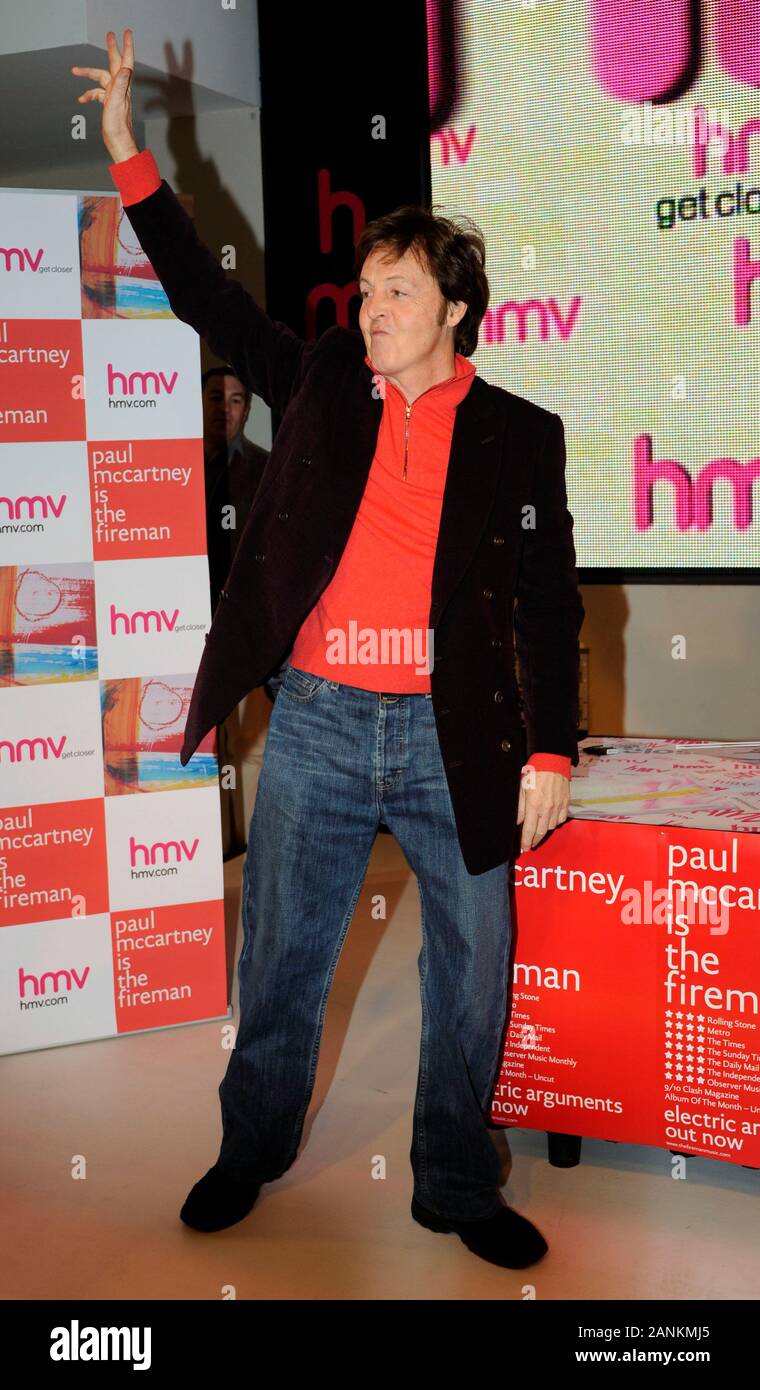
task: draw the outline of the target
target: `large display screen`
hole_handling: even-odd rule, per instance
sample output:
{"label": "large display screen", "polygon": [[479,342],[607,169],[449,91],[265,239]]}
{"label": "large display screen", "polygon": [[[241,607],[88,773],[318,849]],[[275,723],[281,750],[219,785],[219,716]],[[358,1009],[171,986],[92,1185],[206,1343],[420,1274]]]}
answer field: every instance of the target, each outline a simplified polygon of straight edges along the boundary
{"label": "large display screen", "polygon": [[474,359],[484,378],[562,415],[566,433],[568,494],[581,579],[700,578],[758,579],[760,572],[760,4],[754,0],[524,0],[430,0],[428,9],[432,198],[438,212],[469,214],[485,233],[491,300]]}

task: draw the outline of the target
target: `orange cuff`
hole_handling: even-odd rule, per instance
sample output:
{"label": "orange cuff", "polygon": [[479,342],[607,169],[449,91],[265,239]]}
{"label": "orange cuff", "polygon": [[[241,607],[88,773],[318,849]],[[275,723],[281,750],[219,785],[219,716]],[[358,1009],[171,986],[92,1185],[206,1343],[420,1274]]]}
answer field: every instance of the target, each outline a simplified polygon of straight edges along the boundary
{"label": "orange cuff", "polygon": [[121,197],[122,205],[126,207],[143,200],[158,189],[161,184],[161,176],[155,159],[150,150],[146,149],[126,160],[109,165],[109,171],[113,181]]}
{"label": "orange cuff", "polygon": [[538,771],[552,771],[560,773],[570,780],[572,775],[571,770],[572,765],[570,757],[546,753],[534,753],[528,759],[526,765],[531,765]]}

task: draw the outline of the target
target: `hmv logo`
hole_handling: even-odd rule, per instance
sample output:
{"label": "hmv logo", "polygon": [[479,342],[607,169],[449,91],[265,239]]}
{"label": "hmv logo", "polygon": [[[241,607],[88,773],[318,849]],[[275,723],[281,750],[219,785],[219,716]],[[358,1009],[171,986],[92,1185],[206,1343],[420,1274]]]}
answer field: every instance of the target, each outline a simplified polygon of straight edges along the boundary
{"label": "hmv logo", "polygon": [[564,310],[553,297],[544,301],[535,297],[525,301],[512,300],[506,301],[486,311],[484,323],[484,341],[489,344],[502,344],[507,340],[506,323],[513,329],[513,336],[519,343],[525,343],[529,337],[545,342],[551,339],[567,341],[574,332],[582,301],[580,296],[576,294]]}
{"label": "hmv logo", "polygon": [[178,373],[175,369],[167,380],[163,371],[135,371],[127,373],[115,369],[110,361],[107,365],[107,392],[110,405],[118,406],[151,405],[155,404],[155,399],[172,395],[178,379]]}
{"label": "hmv logo", "polygon": [[62,494],[57,501],[49,495],[44,496],[38,495],[33,496],[21,495],[14,498],[9,496],[0,496],[0,523],[4,513],[9,522],[18,521],[25,517],[28,521],[36,518],[47,519],[51,512],[54,517],[59,518],[67,499],[67,494]]}
{"label": "hmv logo", "polygon": [[175,608],[170,616],[163,610],[135,610],[131,612],[119,611],[113,602],[110,606],[110,635],[133,635],[138,632],[145,634],[152,632],[173,631],[179,615],[179,609]]}
{"label": "hmv logo", "polygon": [[[19,995],[22,1009],[41,1007],[48,996],[58,996],[71,993],[75,989],[82,990],[90,972],[89,964],[80,975],[75,968],[63,968],[53,971],[48,971],[38,976],[19,967],[18,975]],[[32,997],[27,999],[28,991]]]}
{"label": "hmv logo", "polygon": [[50,735],[16,740],[0,739],[0,763],[4,762],[14,764],[22,762],[31,762],[51,758],[60,759],[68,736],[63,735],[57,743]]}
{"label": "hmv logo", "polygon": [[35,272],[39,269],[44,250],[40,247],[33,256],[28,247],[0,247],[0,268],[4,267],[7,273],[14,269],[24,272],[28,270]]}
{"label": "hmv logo", "polygon": [[754,117],[747,120],[736,132],[720,121],[710,121],[705,108],[698,106],[694,110],[694,123],[693,172],[696,177],[705,177],[708,169],[708,146],[714,141],[719,142],[722,155],[722,169],[725,174],[749,172],[749,138],[760,133],[760,118]]}
{"label": "hmv logo", "polygon": [[466,164],[471,153],[476,133],[475,125],[470,125],[464,141],[460,140],[454,128],[450,126],[434,132],[432,138],[439,142],[442,163],[444,167],[448,166],[453,154],[460,165]]}
{"label": "hmv logo", "polygon": [[751,525],[753,517],[752,498],[753,485],[760,477],[760,458],[754,458],[745,463],[727,456],[712,460],[692,476],[679,460],[654,458],[652,436],[643,433],[635,439],[633,453],[633,482],[634,520],[637,531],[647,530],[654,524],[653,493],[656,482],[669,484],[671,510],[678,530],[707,530],[713,523],[713,489],[719,480],[728,483],[732,501],[732,518],[735,529],[743,532]]}
{"label": "hmv logo", "polygon": [[132,877],[154,876],[161,873],[161,869],[152,866],[163,866],[165,872],[176,872],[176,866],[186,861],[191,862],[195,857],[199,844],[198,836],[188,845],[184,839],[144,843],[138,842],[131,834],[129,842],[130,865],[132,870]]}

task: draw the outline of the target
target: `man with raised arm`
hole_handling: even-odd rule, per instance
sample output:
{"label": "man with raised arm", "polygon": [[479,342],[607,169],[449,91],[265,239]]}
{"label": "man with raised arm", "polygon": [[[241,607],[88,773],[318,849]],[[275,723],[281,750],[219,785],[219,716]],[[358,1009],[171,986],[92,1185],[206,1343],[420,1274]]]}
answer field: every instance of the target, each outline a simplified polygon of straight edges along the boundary
{"label": "man with raised arm", "polygon": [[[417,879],[422,912],[420,1060],[412,1130],[413,1218],[433,1231],[455,1231],[475,1254],[497,1265],[520,1269],[543,1257],[548,1244],[532,1223],[504,1203],[488,1120],[505,1041],[511,936],[509,874],[517,825],[525,852],[568,817],[570,767],[577,763],[579,632],[583,616],[565,486],[564,431],[560,417],[480,378],[471,362],[489,297],[481,232],[419,206],[401,207],[365,227],[356,246],[360,331],[335,326],[310,343],[267,315],[203,244],[148,151],[137,151],[131,124],[132,33],[126,30],[122,54],[108,33],[108,70],[73,68],[97,84],[79,98],[103,103],[103,136],[125,210],[177,316],[194,327],[242,382],[283,418],[214,617],[194,687],[182,755],[186,763],[207,731],[289,658],[271,718],[246,855],[243,896],[244,943],[239,963],[240,1015],[236,1044],[220,1089],[224,1139],[216,1163],[191,1189],[180,1216],[199,1231],[220,1230],[249,1213],[263,1183],[278,1179],[295,1160],[313,1087],[327,997],[380,822],[395,834]],[[514,667],[515,646],[521,675],[523,712]]]}

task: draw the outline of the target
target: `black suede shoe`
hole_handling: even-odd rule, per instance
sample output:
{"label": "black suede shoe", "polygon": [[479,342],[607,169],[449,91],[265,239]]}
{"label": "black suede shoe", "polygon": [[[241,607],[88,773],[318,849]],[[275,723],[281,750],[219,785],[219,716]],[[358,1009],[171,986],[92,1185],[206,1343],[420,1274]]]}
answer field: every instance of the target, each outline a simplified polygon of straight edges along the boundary
{"label": "black suede shoe", "polygon": [[543,1236],[530,1221],[506,1205],[489,1218],[472,1221],[459,1221],[441,1217],[425,1208],[413,1196],[411,1210],[413,1218],[427,1229],[438,1232],[455,1232],[472,1252],[488,1262],[505,1268],[522,1269],[537,1262],[548,1252],[548,1246]]}
{"label": "black suede shoe", "polygon": [[219,1231],[243,1219],[251,1210],[258,1196],[261,1187],[260,1183],[234,1181],[223,1175],[215,1164],[191,1189],[180,1212],[180,1219],[189,1226],[203,1232]]}

